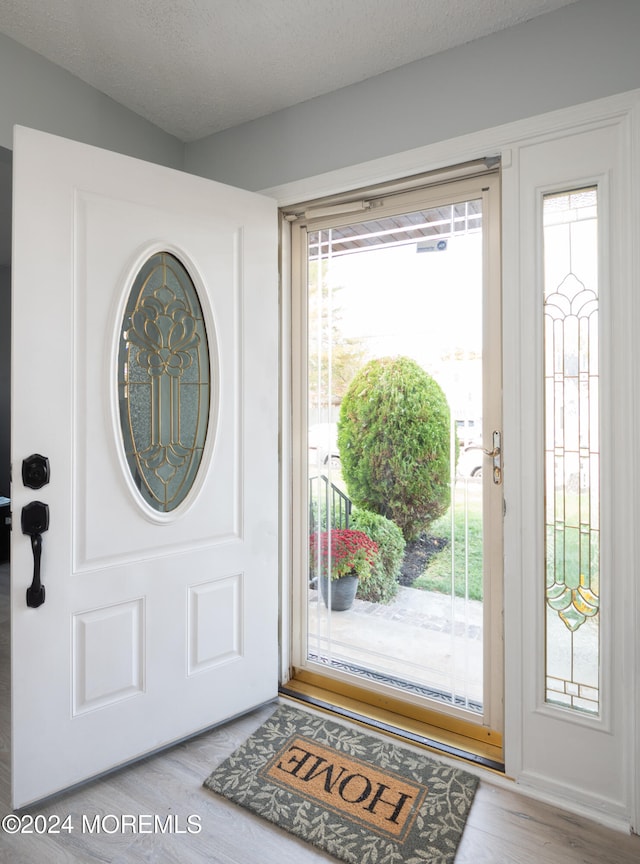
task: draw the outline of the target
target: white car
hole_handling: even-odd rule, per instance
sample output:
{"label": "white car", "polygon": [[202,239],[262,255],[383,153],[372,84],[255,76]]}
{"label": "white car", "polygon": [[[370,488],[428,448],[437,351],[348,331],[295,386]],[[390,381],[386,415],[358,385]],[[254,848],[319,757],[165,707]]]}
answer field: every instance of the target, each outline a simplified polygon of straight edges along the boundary
{"label": "white car", "polygon": [[458,476],[480,479],[482,478],[484,456],[482,445],[471,445],[466,447],[460,451],[456,472]]}
{"label": "white car", "polygon": [[310,426],[308,434],[309,462],[313,464],[319,464],[324,467],[330,463],[332,467],[340,467],[340,457],[337,442],[337,423],[318,423]]}

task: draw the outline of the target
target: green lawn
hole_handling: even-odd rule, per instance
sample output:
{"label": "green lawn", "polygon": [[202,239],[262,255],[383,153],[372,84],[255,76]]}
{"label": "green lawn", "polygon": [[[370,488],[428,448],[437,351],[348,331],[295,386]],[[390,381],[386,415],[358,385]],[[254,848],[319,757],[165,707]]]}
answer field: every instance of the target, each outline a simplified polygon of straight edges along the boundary
{"label": "green lawn", "polygon": [[483,594],[482,532],[482,504],[480,495],[472,488],[468,497],[467,515],[465,520],[465,503],[462,494],[456,499],[454,540],[452,545],[452,528],[451,510],[431,525],[429,532],[433,536],[445,538],[449,541],[448,545],[431,560],[424,574],[415,580],[412,587],[426,590],[450,593],[452,582],[452,546],[455,550],[455,565],[454,572],[456,596],[465,596],[466,581],[468,578],[468,595],[470,599],[482,600]]}

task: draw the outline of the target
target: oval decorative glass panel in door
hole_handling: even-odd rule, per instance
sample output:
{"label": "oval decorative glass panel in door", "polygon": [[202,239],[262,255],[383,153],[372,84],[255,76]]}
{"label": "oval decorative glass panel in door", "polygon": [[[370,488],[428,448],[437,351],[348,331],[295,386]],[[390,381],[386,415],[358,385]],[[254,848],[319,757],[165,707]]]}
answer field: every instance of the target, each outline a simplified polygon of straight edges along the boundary
{"label": "oval decorative glass panel in door", "polygon": [[192,488],[202,459],[208,425],[211,390],[209,348],[201,306],[195,286],[187,270],[174,254],[162,251],[151,256],[142,266],[134,281],[127,303],[122,324],[118,361],[118,387],[120,420],[127,464],[135,485],[144,501],[156,511],[164,513],[175,510],[185,499]]}

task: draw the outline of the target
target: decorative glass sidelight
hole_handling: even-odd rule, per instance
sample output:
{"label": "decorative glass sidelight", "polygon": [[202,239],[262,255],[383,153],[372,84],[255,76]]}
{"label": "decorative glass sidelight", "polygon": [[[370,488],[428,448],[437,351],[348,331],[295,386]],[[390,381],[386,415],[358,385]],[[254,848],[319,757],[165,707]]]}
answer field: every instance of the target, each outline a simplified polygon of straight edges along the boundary
{"label": "decorative glass sidelight", "polygon": [[599,445],[598,253],[597,188],[586,188],[543,196],[544,248],[544,359],[545,432],[546,702],[591,714],[599,713],[599,632],[600,468]]}
{"label": "decorative glass sidelight", "polygon": [[210,369],[208,341],[197,291],[186,269],[174,254],[164,251],[153,255],[144,263],[134,281],[124,315],[118,360],[118,381],[120,420],[127,462],[134,482],[145,502],[158,512],[172,512],[183,502],[191,489],[201,463],[207,430],[210,398]]}

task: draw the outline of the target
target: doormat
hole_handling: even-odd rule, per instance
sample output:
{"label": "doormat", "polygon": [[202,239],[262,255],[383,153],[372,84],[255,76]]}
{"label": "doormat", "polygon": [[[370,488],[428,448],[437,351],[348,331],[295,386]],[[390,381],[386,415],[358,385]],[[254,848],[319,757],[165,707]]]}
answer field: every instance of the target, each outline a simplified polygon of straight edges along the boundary
{"label": "doormat", "polygon": [[287,706],[280,706],[275,713],[205,780],[203,785],[349,864],[449,864],[454,858],[479,781],[475,776],[388,741],[349,728],[323,716],[318,716]]}

